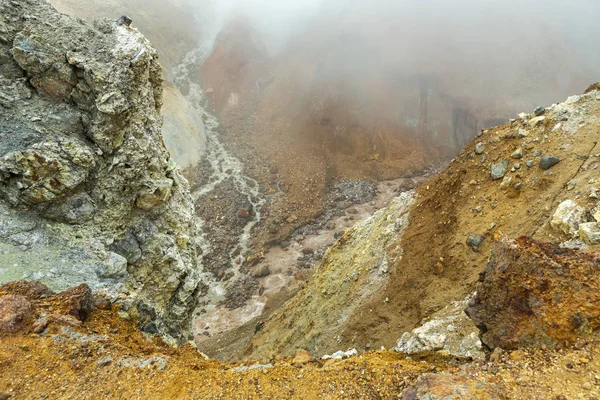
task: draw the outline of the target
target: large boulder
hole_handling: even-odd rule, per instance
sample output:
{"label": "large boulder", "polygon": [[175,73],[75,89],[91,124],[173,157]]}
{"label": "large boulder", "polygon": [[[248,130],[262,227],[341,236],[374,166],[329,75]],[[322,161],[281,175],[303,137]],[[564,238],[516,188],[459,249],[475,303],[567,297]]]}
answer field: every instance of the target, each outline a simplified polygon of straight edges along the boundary
{"label": "large boulder", "polygon": [[[107,20],[96,21],[93,26],[57,12],[46,2],[19,0],[0,0],[0,226],[28,226],[25,230],[0,235],[0,263],[16,270],[0,273],[0,284],[4,276],[41,278],[55,290],[63,290],[84,281],[94,288],[118,288],[137,304],[146,304],[157,311],[156,322],[160,332],[185,341],[190,333],[190,320],[199,281],[196,263],[196,229],[193,204],[188,185],[166,149],[161,136],[162,74],[157,52],[136,29]],[[115,257],[111,252],[121,256],[117,274],[111,268]],[[40,260],[52,266],[46,271]]]}
{"label": "large boulder", "polygon": [[478,359],[485,358],[479,337],[479,331],[464,311],[471,297],[469,295],[465,300],[453,302],[431,316],[420,326],[409,332],[405,332],[398,341],[394,350],[405,353],[410,354],[426,351],[446,351],[450,354],[458,357]]}
{"label": "large boulder", "polygon": [[499,239],[483,274],[475,297],[470,303],[466,311],[480,329],[483,344],[490,348],[516,349],[522,347],[537,347],[544,345],[550,347],[563,346],[600,328],[600,259],[594,255],[577,249],[565,249],[552,244],[538,242],[525,236],[515,240]]}

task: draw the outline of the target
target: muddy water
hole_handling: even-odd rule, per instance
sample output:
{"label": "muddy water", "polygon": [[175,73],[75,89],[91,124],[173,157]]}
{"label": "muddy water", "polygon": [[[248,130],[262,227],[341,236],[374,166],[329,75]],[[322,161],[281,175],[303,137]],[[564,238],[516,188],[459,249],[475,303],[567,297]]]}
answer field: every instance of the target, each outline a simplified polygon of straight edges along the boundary
{"label": "muddy water", "polygon": [[[218,128],[219,124],[217,118],[207,111],[207,102],[202,87],[193,81],[192,74],[196,67],[203,62],[206,54],[206,49],[199,48],[186,55],[179,66],[174,69],[175,83],[180,88],[186,87],[186,98],[189,103],[198,113],[205,125],[206,139],[206,152],[204,156],[210,167],[208,183],[192,193],[195,204],[210,195],[220,185],[226,181],[231,181],[237,192],[247,200],[247,204],[251,204],[254,211],[252,217],[248,219],[237,239],[237,244],[229,254],[230,271],[234,275],[227,281],[232,284],[240,274],[240,268],[250,247],[250,233],[255,225],[261,220],[261,210],[267,200],[260,191],[257,181],[245,175],[243,164],[223,146],[219,138]],[[206,301],[213,305],[224,299],[227,282],[218,282],[211,273],[204,273],[203,280],[210,288]],[[204,221],[198,217],[199,230],[201,235],[199,242],[203,254],[208,254],[212,251],[210,238],[203,234]],[[206,266],[207,260],[201,258],[200,265]]]}
{"label": "muddy water", "polygon": [[344,231],[358,222],[370,217],[378,210],[387,206],[392,199],[398,195],[397,189],[404,183],[405,179],[399,179],[391,181],[380,182],[377,188],[376,195],[370,202],[349,207],[342,214],[331,218],[325,225],[334,229],[325,228],[311,235],[297,235],[293,237],[287,247],[276,246],[271,248],[266,252],[265,257],[253,270],[259,270],[264,266],[268,266],[270,271],[269,276],[257,278],[263,288],[262,293],[253,295],[243,307],[232,310],[214,303],[202,308],[202,312],[194,323],[194,330],[196,343],[202,350],[202,342],[213,336],[218,335],[236,328],[261,315],[270,299],[280,295],[283,290],[293,290],[301,284],[301,280],[297,280],[297,272],[304,271],[299,265],[298,258],[303,256],[303,250],[323,251],[336,242],[335,234]]}

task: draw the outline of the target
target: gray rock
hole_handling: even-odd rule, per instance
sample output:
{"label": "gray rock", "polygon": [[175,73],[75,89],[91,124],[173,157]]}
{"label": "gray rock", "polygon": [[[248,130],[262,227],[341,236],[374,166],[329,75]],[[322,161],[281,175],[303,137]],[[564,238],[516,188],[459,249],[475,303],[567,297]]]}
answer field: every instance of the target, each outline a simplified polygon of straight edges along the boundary
{"label": "gray rock", "polygon": [[560,162],[561,160],[560,158],[555,156],[549,155],[545,156],[543,156],[540,161],[540,166],[543,170],[547,170],[549,169]]}
{"label": "gray rock", "polygon": [[264,265],[260,267],[253,271],[252,276],[256,278],[260,278],[268,276],[270,274],[270,270],[268,265]]}
{"label": "gray rock", "polygon": [[474,233],[470,233],[467,239],[466,244],[475,249],[477,249],[483,242],[485,238],[483,235],[478,234]]}
{"label": "gray rock", "polygon": [[485,356],[479,336],[479,330],[464,312],[472,296],[468,296],[464,301],[454,302],[432,315],[425,323],[409,332],[405,332],[397,342],[394,350],[402,353],[411,354],[424,351],[435,351],[446,350],[453,356],[483,360]]}
{"label": "gray rock", "polygon": [[130,231],[125,234],[121,239],[111,245],[110,248],[111,250],[127,259],[128,263],[133,264],[139,260],[142,256],[142,251],[139,243],[135,235]]}
{"label": "gray rock", "polygon": [[505,175],[508,169],[509,164],[507,160],[505,160],[501,162],[496,164],[492,164],[491,168],[491,172],[490,175],[492,180],[495,180],[502,179]]}
{"label": "gray rock", "polygon": [[119,279],[124,278],[127,274],[127,259],[118,254],[112,252],[108,252],[108,258],[106,264],[99,273],[100,276],[104,278]]}
{"label": "gray rock", "polygon": [[92,219],[96,209],[93,201],[87,193],[83,192],[67,198],[64,202],[53,204],[44,212],[44,216],[49,219],[53,219],[59,221],[74,224],[82,224]]}
{"label": "gray rock", "polygon": [[479,155],[483,153],[485,149],[485,147],[483,143],[480,142],[475,145],[475,153]]}
{"label": "gray rock", "polygon": [[534,115],[536,116],[540,116],[544,114],[545,114],[546,110],[544,107],[538,106],[534,111]]}
{"label": "gray rock", "polygon": [[519,138],[523,138],[528,136],[530,134],[525,129],[521,128],[518,129],[517,137]]}
{"label": "gray rock", "polygon": [[537,116],[539,117],[532,118],[529,122],[530,126],[535,127],[537,127],[541,125],[546,119],[546,117],[544,116]]}
{"label": "gray rock", "polygon": [[526,161],[526,165],[528,168],[532,168],[534,165],[534,161],[532,160],[528,160]]}

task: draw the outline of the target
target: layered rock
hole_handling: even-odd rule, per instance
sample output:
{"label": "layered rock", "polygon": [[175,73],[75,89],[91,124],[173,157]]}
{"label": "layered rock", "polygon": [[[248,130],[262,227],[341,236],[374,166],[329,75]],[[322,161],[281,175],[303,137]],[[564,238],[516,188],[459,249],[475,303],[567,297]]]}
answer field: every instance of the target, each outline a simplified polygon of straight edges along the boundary
{"label": "layered rock", "polygon": [[513,241],[506,239],[499,240],[484,271],[475,297],[469,305],[467,312],[481,331],[482,342],[490,348],[516,349],[521,347],[560,346],[575,342],[577,338],[591,334],[600,328],[600,275],[598,271],[600,260],[596,255],[576,249],[564,249],[552,244],[539,242],[525,236]]}
{"label": "layered rock", "polygon": [[[139,304],[143,303],[156,314],[156,323],[162,332],[178,338],[187,336],[190,309],[198,283],[194,242],[195,226],[188,185],[164,146],[161,135],[162,76],[157,52],[136,29],[107,20],[99,20],[92,26],[56,12],[49,4],[42,2],[2,0],[0,5],[0,208],[3,213],[0,232],[1,260],[26,274],[29,269],[61,290],[85,278],[94,288],[113,287],[117,279],[125,278],[124,291]],[[0,281],[15,277],[16,271],[0,271]],[[54,266],[54,271],[44,271],[34,260]],[[61,282],[51,280],[52,276],[61,276]]]}

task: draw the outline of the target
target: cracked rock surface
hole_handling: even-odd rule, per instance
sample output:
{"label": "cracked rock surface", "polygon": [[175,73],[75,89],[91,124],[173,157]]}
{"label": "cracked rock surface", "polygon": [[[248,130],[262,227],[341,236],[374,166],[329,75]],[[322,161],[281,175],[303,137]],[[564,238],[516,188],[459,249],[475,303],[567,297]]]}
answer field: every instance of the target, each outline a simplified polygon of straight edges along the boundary
{"label": "cracked rock surface", "polygon": [[184,340],[189,332],[189,318],[199,280],[196,270],[195,227],[188,184],[165,148],[161,135],[162,77],[157,52],[137,30],[102,19],[91,25],[59,13],[45,2],[22,0],[11,1],[1,0],[0,5],[0,282],[23,278],[37,278],[59,291],[85,281],[95,290],[106,288],[153,311],[161,334]]}

